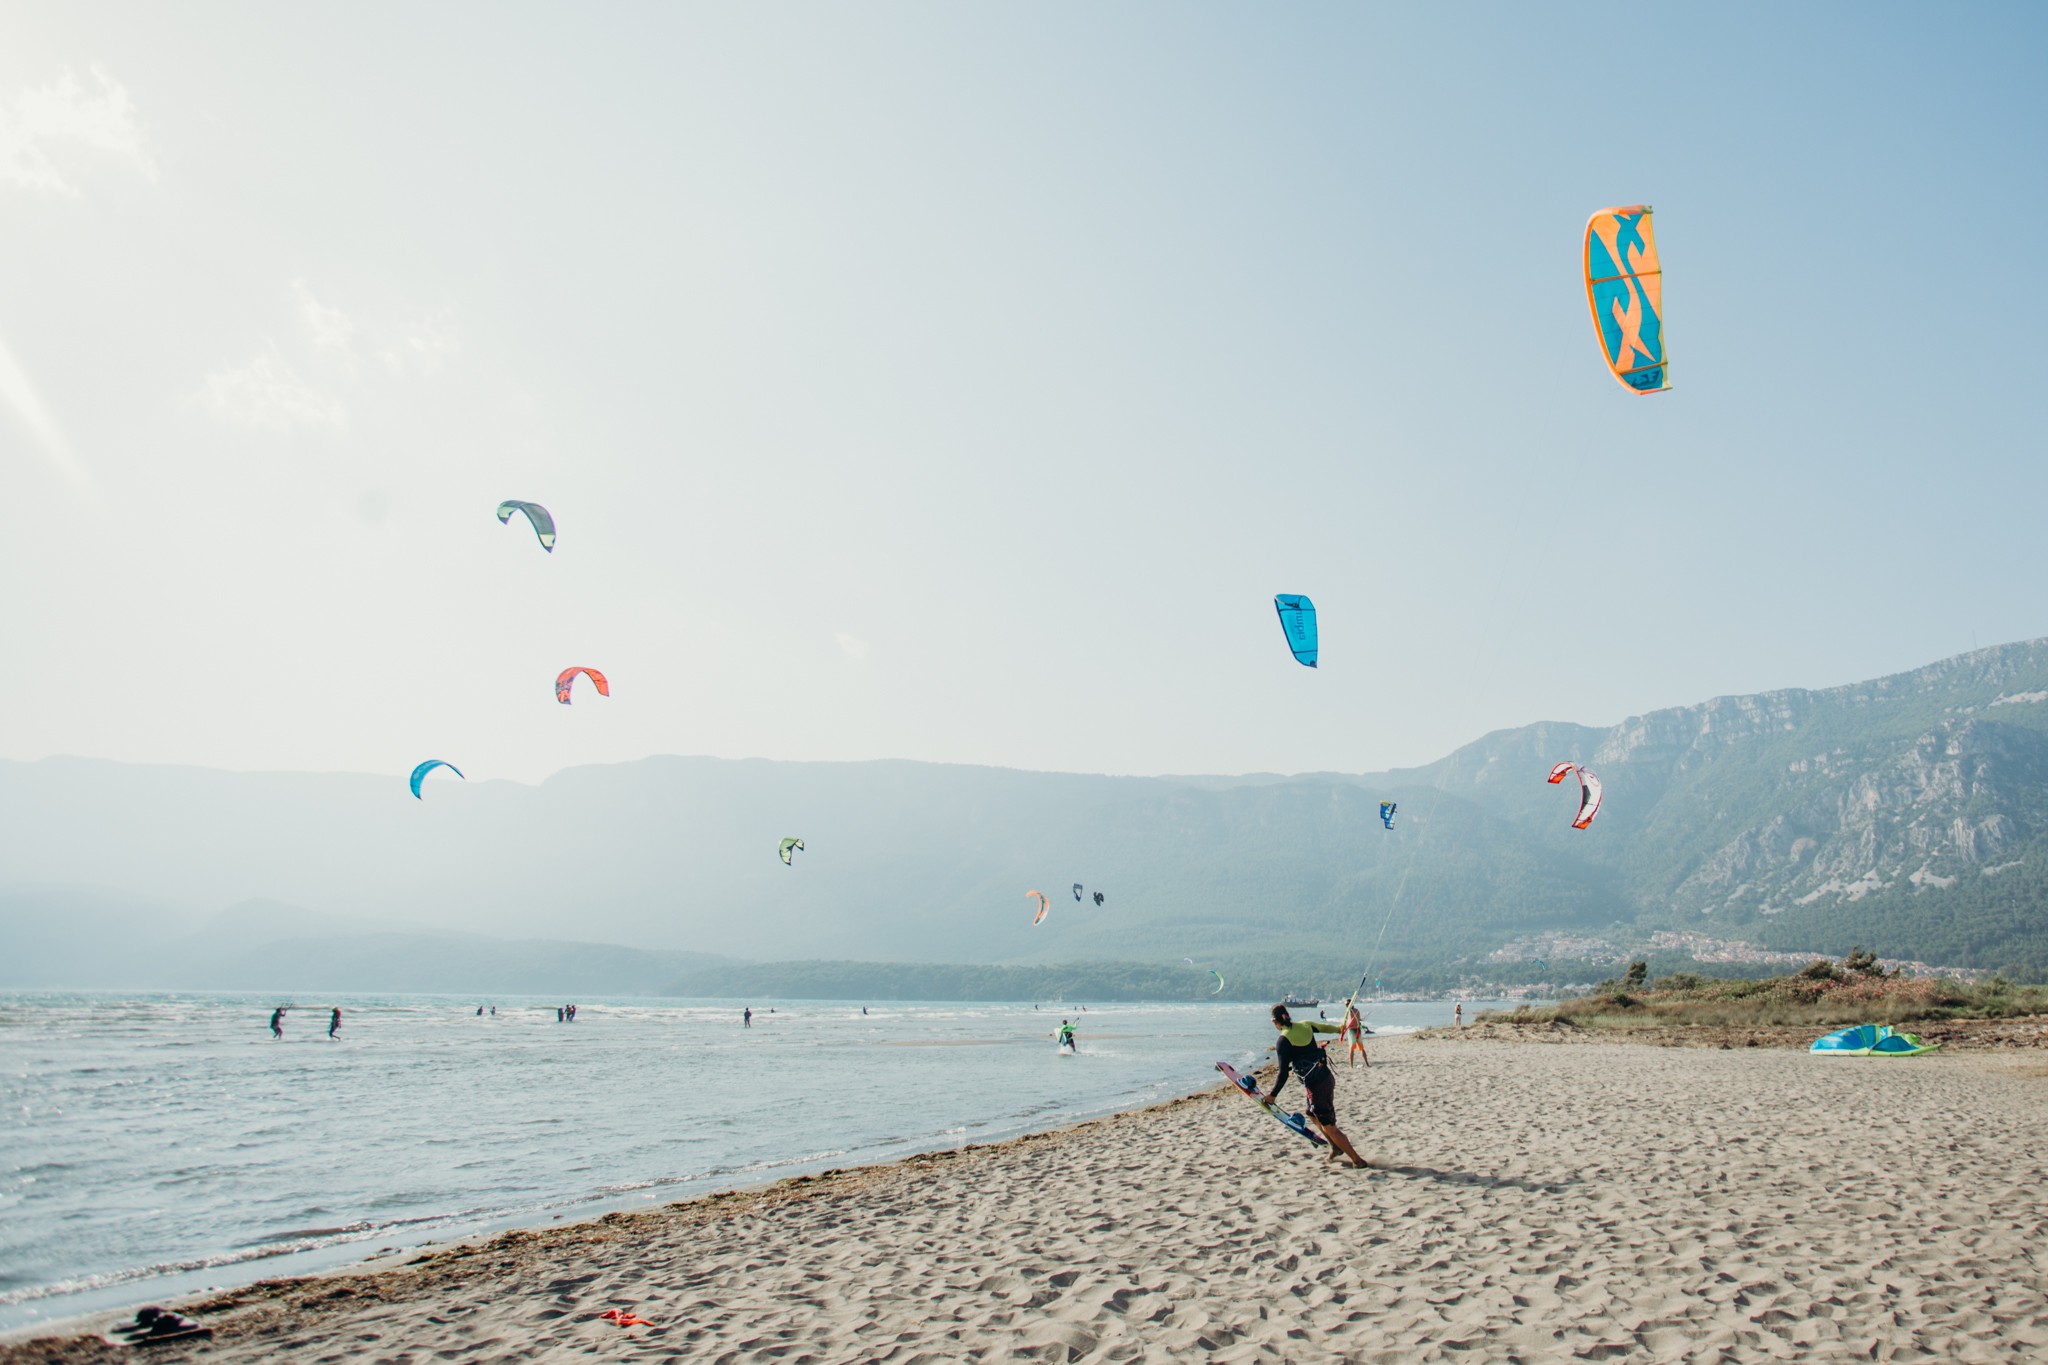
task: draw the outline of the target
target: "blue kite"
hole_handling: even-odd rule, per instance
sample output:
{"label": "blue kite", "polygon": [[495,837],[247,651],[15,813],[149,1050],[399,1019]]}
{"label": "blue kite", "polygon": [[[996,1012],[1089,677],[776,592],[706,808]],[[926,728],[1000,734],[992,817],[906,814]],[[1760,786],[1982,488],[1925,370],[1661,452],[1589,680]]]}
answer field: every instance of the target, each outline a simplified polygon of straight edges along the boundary
{"label": "blue kite", "polygon": [[1303,665],[1313,668],[1317,666],[1318,652],[1318,633],[1315,606],[1307,596],[1292,594],[1277,594],[1274,601],[1292,656]]}
{"label": "blue kite", "polygon": [[1380,816],[1386,829],[1391,830],[1394,826],[1394,818],[1397,808],[1397,802],[1380,802]]}
{"label": "blue kite", "polygon": [[467,779],[454,765],[443,760],[428,760],[418,765],[412,770],[409,781],[410,790],[417,800],[421,797],[422,783],[429,772],[435,767],[446,767],[459,778]]}

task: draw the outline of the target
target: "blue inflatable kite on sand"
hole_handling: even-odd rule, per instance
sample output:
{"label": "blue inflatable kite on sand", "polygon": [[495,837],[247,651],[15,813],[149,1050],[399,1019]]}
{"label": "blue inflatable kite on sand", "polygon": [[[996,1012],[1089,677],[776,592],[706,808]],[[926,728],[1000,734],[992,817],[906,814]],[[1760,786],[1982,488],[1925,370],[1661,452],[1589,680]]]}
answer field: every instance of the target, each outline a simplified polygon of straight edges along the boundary
{"label": "blue inflatable kite on sand", "polygon": [[1941,1044],[1923,1044],[1918,1036],[1896,1030],[1892,1026],[1867,1024],[1847,1028],[1820,1038],[1810,1046],[1809,1052],[1841,1056],[1899,1056],[1916,1055],[1936,1050]]}
{"label": "blue inflatable kite on sand", "polygon": [[1317,667],[1318,651],[1318,635],[1315,606],[1307,596],[1291,594],[1277,594],[1274,601],[1290,650],[1297,661],[1311,668]]}

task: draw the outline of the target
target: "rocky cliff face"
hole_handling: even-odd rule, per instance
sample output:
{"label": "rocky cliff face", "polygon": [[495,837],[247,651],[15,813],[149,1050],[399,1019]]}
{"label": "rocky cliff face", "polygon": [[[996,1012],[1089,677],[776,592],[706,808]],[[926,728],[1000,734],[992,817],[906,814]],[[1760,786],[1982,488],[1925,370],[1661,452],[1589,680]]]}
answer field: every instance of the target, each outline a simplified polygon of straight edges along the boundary
{"label": "rocky cliff face", "polygon": [[1702,910],[1736,901],[1766,914],[1832,897],[1853,900],[1898,882],[1940,890],[1997,862],[2011,850],[2048,830],[2048,734],[1972,719],[1942,725],[1893,751],[1853,757],[1842,749],[1789,762],[1783,787],[1786,809],[1706,854],[1672,892],[1676,906]]}
{"label": "rocky cliff face", "polygon": [[1822,691],[1788,690],[1715,700],[1631,718],[1607,730],[1545,724],[1493,735],[1415,774],[1435,786],[1479,799],[1510,821],[1555,820],[1558,814],[1528,800],[1525,786],[1561,759],[1584,761],[1603,778],[1607,802],[1581,850],[1588,861],[1618,868],[1643,919],[1683,924],[1705,914],[1739,922],[1821,902],[1852,901],[1893,886],[1938,892],[1991,869],[2048,831],[2048,639],[1974,652],[1893,677]]}

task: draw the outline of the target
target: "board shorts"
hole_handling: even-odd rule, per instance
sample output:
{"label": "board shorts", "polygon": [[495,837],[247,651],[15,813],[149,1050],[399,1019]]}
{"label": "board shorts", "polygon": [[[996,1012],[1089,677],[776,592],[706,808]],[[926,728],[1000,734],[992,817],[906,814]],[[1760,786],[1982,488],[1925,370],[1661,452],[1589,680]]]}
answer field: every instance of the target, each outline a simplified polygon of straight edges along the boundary
{"label": "board shorts", "polygon": [[1336,1121],[1334,1102],[1334,1075],[1326,1068],[1318,1068],[1319,1075],[1315,1081],[1304,1080],[1303,1084],[1309,1098],[1308,1111],[1311,1117],[1324,1124],[1334,1125]]}

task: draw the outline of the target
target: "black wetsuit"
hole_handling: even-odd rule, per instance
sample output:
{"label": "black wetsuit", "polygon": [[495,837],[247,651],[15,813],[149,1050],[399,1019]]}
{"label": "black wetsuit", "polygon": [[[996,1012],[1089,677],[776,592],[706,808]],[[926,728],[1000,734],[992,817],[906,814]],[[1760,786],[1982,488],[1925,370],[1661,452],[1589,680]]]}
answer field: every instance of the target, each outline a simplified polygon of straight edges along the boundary
{"label": "black wetsuit", "polygon": [[[1317,1033],[1336,1032],[1337,1028],[1322,1021],[1307,1025],[1311,1030],[1309,1043],[1297,1043],[1290,1039],[1286,1030],[1280,1033],[1276,1046],[1279,1068],[1271,1093],[1277,1097],[1291,1072],[1300,1078],[1309,1096],[1309,1112],[1317,1121],[1328,1124],[1335,1122],[1334,1101],[1334,1075],[1329,1067],[1323,1047],[1312,1040]],[[1303,1028],[1305,1024],[1297,1022],[1292,1028]]]}

